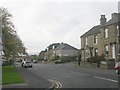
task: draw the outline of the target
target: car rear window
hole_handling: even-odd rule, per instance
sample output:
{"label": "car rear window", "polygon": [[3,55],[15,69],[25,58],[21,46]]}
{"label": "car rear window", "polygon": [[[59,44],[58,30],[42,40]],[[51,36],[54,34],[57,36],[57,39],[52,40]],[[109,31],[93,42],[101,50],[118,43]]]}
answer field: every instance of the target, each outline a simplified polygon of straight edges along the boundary
{"label": "car rear window", "polygon": [[28,63],[32,63],[30,62],[25,62]]}

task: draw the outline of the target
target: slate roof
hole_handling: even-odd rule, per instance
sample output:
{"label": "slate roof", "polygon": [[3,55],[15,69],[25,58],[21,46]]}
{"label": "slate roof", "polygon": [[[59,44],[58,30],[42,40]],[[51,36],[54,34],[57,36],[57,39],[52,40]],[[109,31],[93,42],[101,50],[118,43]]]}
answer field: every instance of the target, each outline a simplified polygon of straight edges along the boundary
{"label": "slate roof", "polygon": [[118,17],[111,19],[103,26],[107,26],[113,24],[118,23]]}
{"label": "slate roof", "polygon": [[68,44],[64,43],[62,44],[61,44],[56,48],[54,49],[57,50],[78,50],[78,49]]}
{"label": "slate roof", "polygon": [[119,15],[118,13],[118,17],[116,15],[116,17],[111,19],[107,22],[105,23],[106,24],[102,26],[100,25],[95,26],[87,32],[81,36],[81,38],[84,37],[91,36],[89,35],[94,35],[100,33],[100,29],[101,27],[105,27],[119,22],[117,21],[120,21],[120,19],[119,17],[118,19],[119,16],[120,17],[120,13]]}
{"label": "slate roof", "polygon": [[100,25],[96,25],[98,26],[95,26],[87,32],[81,36],[82,37],[80,38],[85,37],[96,34],[100,33]]}

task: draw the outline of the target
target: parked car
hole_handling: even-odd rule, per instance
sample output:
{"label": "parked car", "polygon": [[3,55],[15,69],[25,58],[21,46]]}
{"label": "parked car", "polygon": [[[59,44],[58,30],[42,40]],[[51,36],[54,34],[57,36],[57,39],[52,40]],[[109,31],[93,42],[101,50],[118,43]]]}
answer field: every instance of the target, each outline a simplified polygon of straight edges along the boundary
{"label": "parked car", "polygon": [[21,61],[23,60],[20,59],[16,60],[16,62],[23,62]]}
{"label": "parked car", "polygon": [[25,61],[22,66],[26,68],[28,67],[31,68],[32,66],[32,62],[30,61]]}
{"label": "parked car", "polygon": [[6,66],[7,64],[7,60],[2,60],[2,66]]}
{"label": "parked car", "polygon": [[37,63],[37,60],[33,60],[33,63]]}
{"label": "parked car", "polygon": [[120,60],[117,64],[116,62],[115,68],[114,68],[117,74],[120,74]]}
{"label": "parked car", "polygon": [[63,63],[63,61],[61,60],[55,60],[54,63],[56,64]]}

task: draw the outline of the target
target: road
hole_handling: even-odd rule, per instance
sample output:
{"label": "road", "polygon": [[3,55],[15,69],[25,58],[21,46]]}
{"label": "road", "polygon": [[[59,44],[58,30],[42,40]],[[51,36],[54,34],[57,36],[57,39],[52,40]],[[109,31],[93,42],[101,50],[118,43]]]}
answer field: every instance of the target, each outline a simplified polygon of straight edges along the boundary
{"label": "road", "polygon": [[118,75],[114,73],[116,72],[113,70],[108,70],[96,68],[92,69],[94,68],[85,68],[77,66],[73,63],[57,64],[50,64],[36,63],[38,64],[33,64],[33,67],[28,69],[29,68],[24,68],[27,70],[47,80],[51,82],[56,81],[54,82],[59,82],[60,86],[60,87],[65,88],[118,88]]}

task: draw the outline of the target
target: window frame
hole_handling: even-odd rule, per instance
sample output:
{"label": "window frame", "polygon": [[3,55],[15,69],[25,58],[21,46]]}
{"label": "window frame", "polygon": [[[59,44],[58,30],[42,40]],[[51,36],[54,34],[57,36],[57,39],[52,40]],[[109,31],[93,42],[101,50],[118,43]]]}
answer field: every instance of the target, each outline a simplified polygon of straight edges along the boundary
{"label": "window frame", "polygon": [[94,53],[95,51],[95,56],[98,56],[98,48],[95,48]]}
{"label": "window frame", "polygon": [[86,36],[85,41],[85,45],[88,45],[88,38]]}
{"label": "window frame", "polygon": [[98,35],[94,35],[94,44],[97,44],[98,42]]}
{"label": "window frame", "polygon": [[109,36],[108,35],[108,28],[105,28],[104,31],[104,37],[106,40]]}
{"label": "window frame", "polygon": [[118,24],[116,27],[117,32],[117,36],[120,36],[120,33],[119,28],[120,28]]}
{"label": "window frame", "polygon": [[109,53],[109,48],[108,44],[106,45],[105,46],[105,54],[108,55]]}

